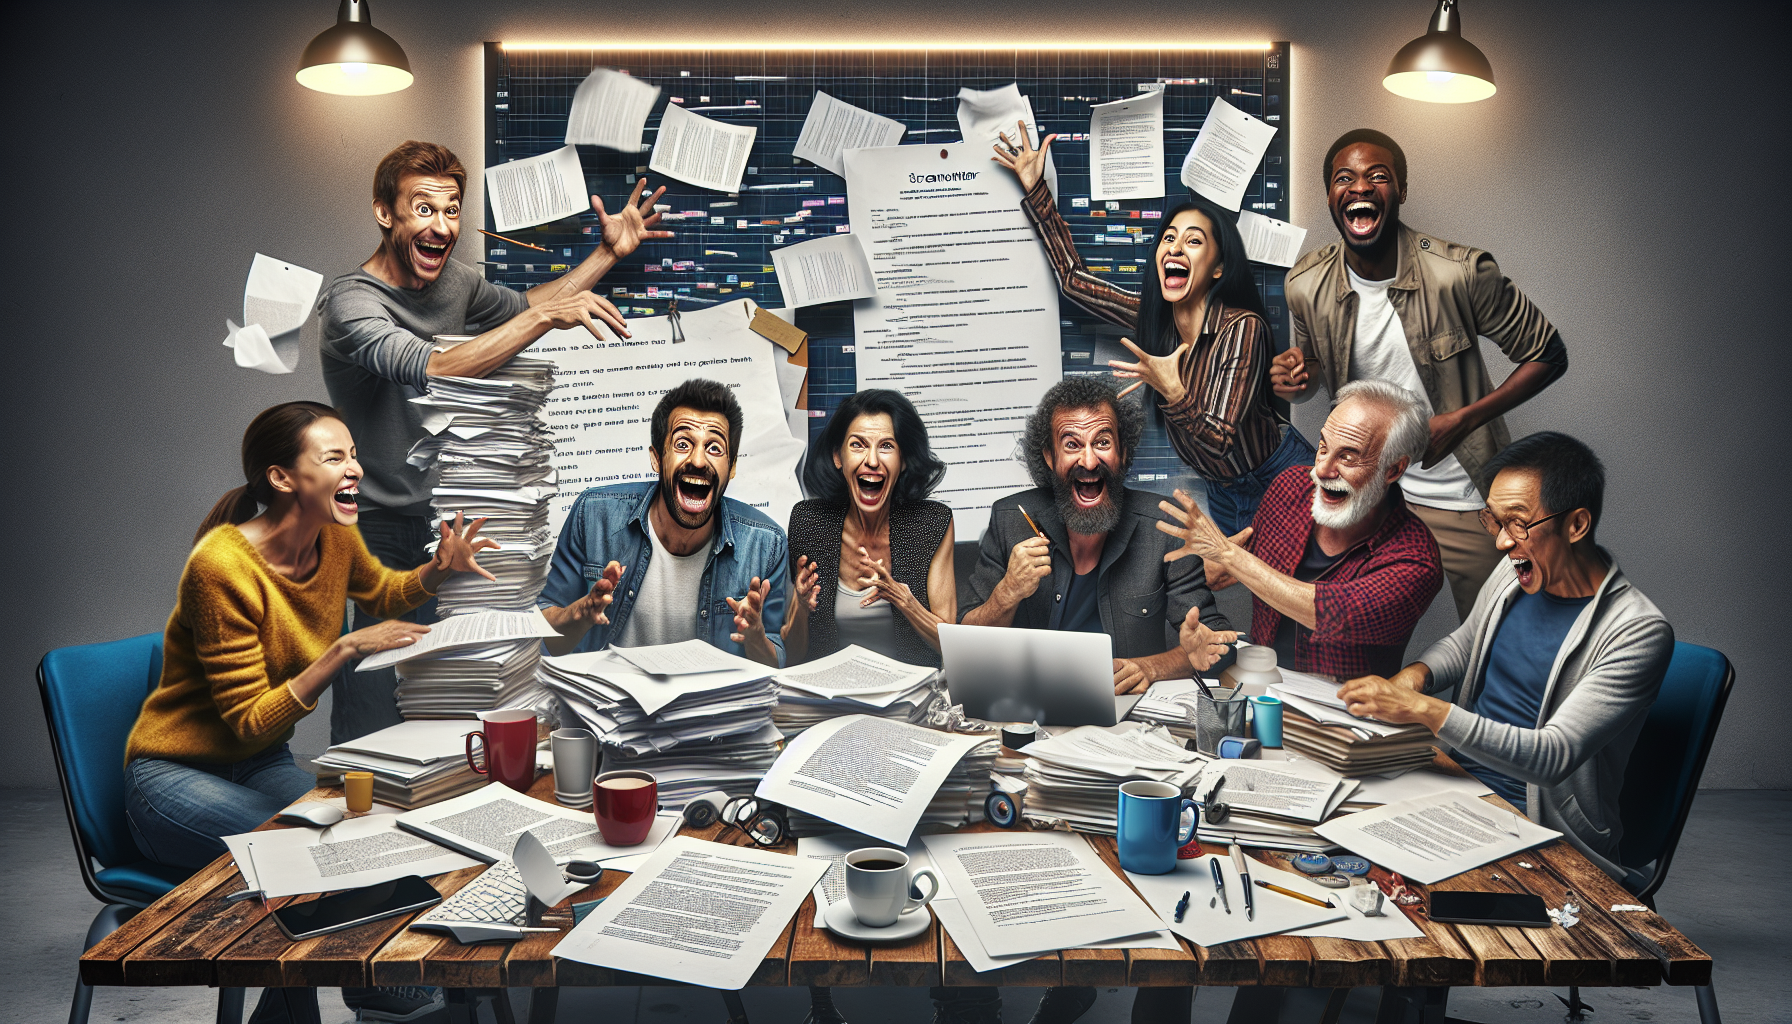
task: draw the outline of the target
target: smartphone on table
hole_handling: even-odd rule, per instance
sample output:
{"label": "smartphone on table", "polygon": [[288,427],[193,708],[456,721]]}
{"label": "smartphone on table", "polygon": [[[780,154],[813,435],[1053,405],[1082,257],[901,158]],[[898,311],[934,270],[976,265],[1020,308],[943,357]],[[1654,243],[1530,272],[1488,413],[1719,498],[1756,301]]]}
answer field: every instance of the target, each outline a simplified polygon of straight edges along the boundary
{"label": "smartphone on table", "polygon": [[421,876],[409,875],[392,881],[344,891],[306,902],[289,904],[272,912],[277,927],[289,940],[298,941],[432,906],[441,902],[442,898],[435,888]]}
{"label": "smartphone on table", "polygon": [[1487,925],[1507,925],[1523,927],[1549,927],[1552,923],[1542,898],[1529,893],[1441,891],[1430,892],[1430,918],[1435,922]]}

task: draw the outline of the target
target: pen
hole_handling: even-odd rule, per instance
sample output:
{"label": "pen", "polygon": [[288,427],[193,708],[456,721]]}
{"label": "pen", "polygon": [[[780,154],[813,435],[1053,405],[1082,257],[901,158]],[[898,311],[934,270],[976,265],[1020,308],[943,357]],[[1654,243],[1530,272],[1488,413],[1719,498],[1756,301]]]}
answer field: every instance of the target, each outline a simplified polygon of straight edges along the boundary
{"label": "pen", "polygon": [[546,253],[551,253],[549,249],[510,238],[482,229],[476,229],[481,233],[504,242],[521,247]]}
{"label": "pen", "polygon": [[1129,385],[1118,392],[1116,398],[1123,398],[1144,385],[1145,381],[1141,380]]}
{"label": "pen", "polygon": [[1241,846],[1237,844],[1230,844],[1230,850],[1233,861],[1241,880],[1248,920],[1254,921],[1254,906],[1251,885],[1251,880]]}
{"label": "pen", "polygon": [[1224,903],[1226,913],[1231,915],[1229,900],[1224,885],[1223,874],[1219,865],[1219,861],[1216,857],[1210,861],[1210,867],[1219,899]]}
{"label": "pen", "polygon": [[1174,920],[1177,924],[1182,922],[1188,908],[1190,900],[1190,892],[1185,890],[1175,909],[1174,916]]}
{"label": "pen", "polygon": [[1017,505],[1017,507],[1030,526],[1038,537],[1045,539],[1045,536],[1035,522],[1024,508]]}
{"label": "pen", "polygon": [[1335,905],[1328,901],[1322,901],[1307,895],[1284,888],[1258,879],[1254,885],[1318,906],[1335,909]]}

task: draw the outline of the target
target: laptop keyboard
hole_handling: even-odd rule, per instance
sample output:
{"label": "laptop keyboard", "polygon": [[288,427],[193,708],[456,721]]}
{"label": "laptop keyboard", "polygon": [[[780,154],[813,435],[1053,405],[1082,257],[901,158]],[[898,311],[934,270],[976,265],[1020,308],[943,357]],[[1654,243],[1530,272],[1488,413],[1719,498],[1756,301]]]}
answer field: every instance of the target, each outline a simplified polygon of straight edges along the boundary
{"label": "laptop keyboard", "polygon": [[516,865],[511,860],[500,860],[444,901],[415,921],[417,925],[465,922],[514,925],[519,926],[526,924],[528,891]]}

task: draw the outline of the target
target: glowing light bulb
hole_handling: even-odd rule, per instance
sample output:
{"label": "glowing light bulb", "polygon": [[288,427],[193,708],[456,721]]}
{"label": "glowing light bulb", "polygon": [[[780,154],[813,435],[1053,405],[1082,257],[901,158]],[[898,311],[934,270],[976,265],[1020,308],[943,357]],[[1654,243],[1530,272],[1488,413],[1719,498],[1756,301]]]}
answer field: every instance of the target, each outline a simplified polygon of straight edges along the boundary
{"label": "glowing light bulb", "polygon": [[347,75],[363,75],[367,70],[367,64],[362,62],[344,62],[339,65],[343,73]]}
{"label": "glowing light bulb", "polygon": [[1445,85],[1451,82],[1455,78],[1455,74],[1451,72],[1441,71],[1431,71],[1426,73],[1426,78],[1428,83],[1436,85]]}

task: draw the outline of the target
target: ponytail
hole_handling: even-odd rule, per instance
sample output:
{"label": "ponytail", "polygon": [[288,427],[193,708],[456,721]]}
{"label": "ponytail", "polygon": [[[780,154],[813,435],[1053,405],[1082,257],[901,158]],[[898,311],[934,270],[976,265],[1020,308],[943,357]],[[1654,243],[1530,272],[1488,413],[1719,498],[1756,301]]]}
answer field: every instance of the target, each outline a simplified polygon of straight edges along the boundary
{"label": "ponytail", "polygon": [[274,492],[267,479],[267,470],[275,466],[291,468],[303,450],[306,431],[320,418],[340,419],[340,415],[330,406],[308,401],[282,403],[265,410],[251,422],[243,438],[241,456],[245,484],[226,492],[210,510],[195,535],[195,544],[213,529],[224,524],[237,525],[256,517],[262,506],[272,504]]}

